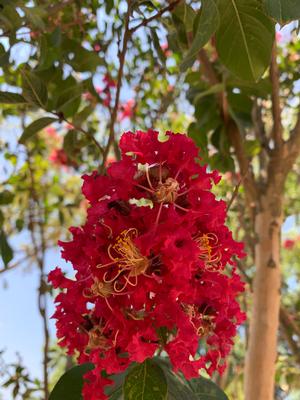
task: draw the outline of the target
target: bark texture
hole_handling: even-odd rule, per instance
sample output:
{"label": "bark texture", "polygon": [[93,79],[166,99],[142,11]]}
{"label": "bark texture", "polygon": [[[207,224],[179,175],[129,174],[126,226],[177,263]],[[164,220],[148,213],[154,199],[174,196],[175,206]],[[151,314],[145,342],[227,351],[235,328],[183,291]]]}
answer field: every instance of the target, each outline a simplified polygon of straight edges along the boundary
{"label": "bark texture", "polygon": [[275,365],[277,353],[277,334],[279,326],[280,292],[281,281],[280,264],[280,235],[282,224],[282,217],[281,202],[276,203],[278,208],[274,210],[274,197],[275,193],[270,193],[268,197],[263,197],[261,203],[261,208],[255,218],[255,230],[257,237],[257,243],[255,247],[255,252],[256,272],[253,284],[253,299],[252,314],[250,320],[250,334],[246,359],[245,382],[245,400],[274,400],[274,387]]}

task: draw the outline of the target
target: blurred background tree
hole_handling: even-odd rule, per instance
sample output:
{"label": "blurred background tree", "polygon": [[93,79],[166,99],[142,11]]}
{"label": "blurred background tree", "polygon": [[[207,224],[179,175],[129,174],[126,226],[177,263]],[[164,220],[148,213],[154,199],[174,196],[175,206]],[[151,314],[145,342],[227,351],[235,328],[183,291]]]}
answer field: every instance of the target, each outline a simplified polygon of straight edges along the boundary
{"label": "blurred background tree", "polygon": [[[239,267],[247,283],[247,290],[241,301],[249,317],[241,329],[225,375],[215,378],[232,399],[263,400],[299,397],[300,299],[297,284],[299,276],[299,250],[298,221],[300,128],[299,95],[300,63],[298,29],[300,6],[297,1],[245,0],[160,1],[120,0],[48,1],[0,0],[0,83],[1,121],[0,247],[3,265],[0,274],[9,280],[9,271],[34,266],[39,274],[37,300],[44,336],[42,374],[38,379],[32,378],[21,360],[4,362],[1,368],[4,386],[10,388],[13,398],[48,399],[50,387],[61,369],[68,368],[73,364],[55,347],[49,326],[49,305],[52,294],[46,280],[48,260],[57,245],[57,240],[68,237],[67,226],[81,224],[87,207],[80,195],[80,175],[98,168],[102,173],[112,160],[119,158],[118,139],[123,130],[154,128],[188,133],[199,146],[204,163],[225,173],[223,183],[217,194],[228,199],[229,220],[236,237],[245,241],[248,257]],[[288,217],[288,223],[284,233],[282,227]]]}

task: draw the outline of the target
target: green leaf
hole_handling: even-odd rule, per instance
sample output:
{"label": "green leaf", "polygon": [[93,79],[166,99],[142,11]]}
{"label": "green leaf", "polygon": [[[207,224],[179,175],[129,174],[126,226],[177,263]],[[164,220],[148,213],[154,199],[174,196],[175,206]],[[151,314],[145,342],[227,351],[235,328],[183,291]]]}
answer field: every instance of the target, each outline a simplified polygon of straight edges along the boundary
{"label": "green leaf", "polygon": [[259,140],[253,139],[255,140],[248,140],[244,142],[246,153],[248,156],[253,157],[259,154],[261,150],[261,144]]}
{"label": "green leaf", "polygon": [[114,1],[112,0],[106,0],[105,9],[106,9],[106,13],[109,14],[110,14],[110,13],[114,7]]}
{"label": "green leaf", "polygon": [[3,7],[5,8],[2,7],[0,11],[0,26],[4,31],[8,30],[11,31],[16,30],[21,26],[22,22],[22,20],[16,9],[16,5],[14,4],[8,4]]}
{"label": "green leaf", "polygon": [[48,98],[47,89],[45,85],[41,79],[34,73],[29,71],[24,71],[26,72],[22,72],[22,85],[23,93],[22,93],[24,97],[28,102],[38,106],[42,108],[46,108],[47,100]]}
{"label": "green leaf", "polygon": [[164,65],[166,61],[166,57],[164,52],[161,47],[157,33],[155,28],[150,28],[151,35],[153,43],[153,45],[162,64]]}
{"label": "green leaf", "polygon": [[168,359],[165,359],[156,357],[155,361],[162,369],[166,377],[168,386],[168,400],[228,400],[226,394],[214,383],[212,381],[202,377],[194,378],[189,381],[181,374],[176,374],[172,372],[172,368]]}
{"label": "green leaf", "polygon": [[300,19],[300,4],[299,0],[264,0],[264,2],[267,13],[279,23],[282,25],[290,21]]}
{"label": "green leaf", "polygon": [[208,41],[218,28],[220,22],[220,18],[218,9],[215,0],[203,0],[201,9],[198,11],[197,22],[198,20],[197,26],[191,46],[184,58],[180,66],[180,70],[184,71],[190,66],[192,65],[199,51]]}
{"label": "green leaf", "polygon": [[13,257],[13,251],[8,242],[5,234],[3,230],[1,230],[0,233],[0,251],[2,258],[3,262],[5,266],[6,267]]}
{"label": "green leaf", "polygon": [[216,153],[209,158],[209,165],[210,165],[212,169],[216,169],[221,172],[224,173],[228,171],[233,171],[235,170],[235,166],[233,158],[230,155],[221,153]]}
{"label": "green leaf", "polygon": [[159,364],[163,371],[167,380],[168,390],[168,395],[167,400],[197,400],[197,398],[189,387],[187,386],[185,378],[180,377],[172,371],[172,367],[167,359],[165,360],[160,358],[155,358],[156,362]]}
{"label": "green leaf", "polygon": [[25,129],[20,139],[19,138],[19,143],[24,144],[28,139],[41,130],[47,126],[58,120],[57,118],[47,117],[43,117],[33,122],[28,126]]}
{"label": "green leaf", "polygon": [[24,227],[24,223],[26,222],[22,219],[18,218],[16,221],[16,227],[19,233]]}
{"label": "green leaf", "polygon": [[49,400],[82,400],[82,396],[81,394],[84,381],[83,380],[83,375],[89,371],[93,369],[93,364],[87,363],[72,368],[69,370],[59,379],[50,395]]}
{"label": "green leaf", "polygon": [[110,379],[114,381],[115,382],[111,385],[106,386],[104,389],[105,394],[109,396],[109,400],[123,400],[122,394],[123,392],[123,386],[125,378],[131,367],[128,368],[128,369],[121,373],[114,375],[110,375],[109,378]]}
{"label": "green leaf", "polygon": [[192,138],[196,143],[197,146],[203,151],[205,151],[207,148],[208,142],[208,138],[207,133],[195,122],[193,122],[189,125],[188,130],[188,136]]}
{"label": "green leaf", "polygon": [[62,41],[62,47],[66,54],[66,62],[73,67],[76,71],[83,72],[87,71],[90,72],[95,71],[97,67],[103,64],[103,60],[99,57],[97,53],[93,51],[90,51],[81,46],[81,42],[80,42],[64,37]]}
{"label": "green leaf", "polygon": [[46,11],[41,7],[37,6],[34,7],[22,7],[22,9],[25,13],[26,16],[30,23],[34,28],[42,30],[45,29],[45,24],[42,18],[47,16],[47,15]]}
{"label": "green leaf", "polygon": [[0,103],[9,104],[22,104],[26,103],[26,101],[24,97],[19,94],[15,93],[7,92],[0,92]]}
{"label": "green leaf", "polygon": [[182,2],[176,6],[172,14],[177,16],[183,23],[185,27],[187,33],[194,31],[193,30],[193,25],[196,14],[193,8],[189,5],[184,2]]}
{"label": "green leaf", "polygon": [[8,190],[5,190],[0,193],[0,205],[5,205],[9,204],[13,201],[14,195],[13,193]]}
{"label": "green leaf", "polygon": [[36,69],[37,71],[41,71],[49,69],[58,58],[59,60],[59,52],[56,46],[51,43],[49,45],[48,41],[50,41],[50,35],[43,35],[40,40],[40,54],[38,67]]}
{"label": "green leaf", "polygon": [[252,119],[253,101],[251,97],[242,93],[244,92],[238,93],[233,93],[228,92],[227,95],[229,107],[229,111],[232,116],[236,121],[244,126],[251,126],[253,123]]}
{"label": "green leaf", "polygon": [[70,159],[71,160],[76,161],[76,157],[80,151],[80,140],[77,131],[72,129],[68,131],[66,135],[64,137],[63,144],[63,148],[66,153]]}
{"label": "green leaf", "polygon": [[69,88],[68,88],[61,93],[58,98],[57,101],[56,107],[57,111],[62,112],[66,118],[72,117],[76,112],[80,106],[81,100],[82,88],[80,84],[77,85]]}
{"label": "green leaf", "polygon": [[6,66],[9,62],[9,49],[7,52],[4,47],[0,42],[0,66],[2,67]]}
{"label": "green leaf", "polygon": [[274,36],[274,23],[263,13],[260,0],[219,0],[218,4],[221,17],[219,27],[216,34],[216,47],[221,60],[224,64],[232,73],[245,80],[254,81],[258,80],[262,75],[269,64]]}
{"label": "green leaf", "polygon": [[77,126],[81,126],[83,122],[86,122],[88,118],[92,113],[94,111],[94,107],[90,105],[88,105],[79,112],[74,115],[72,122]]}
{"label": "green leaf", "polygon": [[124,400],[154,400],[167,400],[167,391],[168,391],[166,379],[164,374],[162,370],[153,360],[147,359],[143,363],[136,366],[130,371],[125,379],[125,382],[123,388]]}
{"label": "green leaf", "polygon": [[211,380],[201,377],[198,378],[194,378],[186,382],[188,386],[197,397],[198,400],[229,400],[225,393],[213,382]]}
{"label": "green leaf", "polygon": [[199,94],[195,96],[194,102],[196,103],[202,98],[209,95],[214,94],[220,93],[220,92],[224,91],[225,87],[223,83],[218,83],[199,93]]}
{"label": "green leaf", "polygon": [[226,82],[226,84],[227,88],[232,89],[237,89],[249,95],[258,97],[267,98],[271,93],[272,89],[272,85],[269,78],[264,78],[255,83],[254,82],[250,82],[244,81],[234,77],[230,77]]}

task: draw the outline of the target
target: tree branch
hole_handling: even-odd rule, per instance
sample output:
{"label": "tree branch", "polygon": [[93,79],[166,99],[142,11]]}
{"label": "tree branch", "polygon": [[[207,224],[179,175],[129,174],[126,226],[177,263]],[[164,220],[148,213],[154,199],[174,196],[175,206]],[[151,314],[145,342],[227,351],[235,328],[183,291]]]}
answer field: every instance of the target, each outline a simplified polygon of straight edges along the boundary
{"label": "tree branch", "polygon": [[274,41],[272,52],[270,70],[270,76],[272,87],[271,100],[272,98],[272,109],[273,121],[272,136],[274,140],[275,148],[279,149],[282,148],[283,140],[282,136],[283,132],[281,117],[280,92],[279,72],[277,62],[277,54],[276,41]]}
{"label": "tree branch", "polygon": [[285,141],[285,146],[284,159],[283,166],[285,174],[286,174],[291,170],[293,166],[300,154],[300,109],[299,109],[296,123],[294,128],[291,133],[290,137],[286,143]]}
{"label": "tree branch", "polygon": [[10,265],[9,264],[6,268],[0,269],[0,274],[4,273],[17,268],[23,264],[24,262],[28,261],[34,257],[34,255],[25,255],[27,256],[23,258]]}
{"label": "tree branch", "polygon": [[[30,199],[32,203],[29,207],[29,228],[36,262],[40,271],[40,279],[38,291],[38,307],[43,323],[44,340],[43,357],[43,382],[44,400],[48,400],[49,396],[49,378],[48,373],[49,351],[49,341],[50,337],[48,324],[47,303],[44,280],[45,270],[45,257],[46,245],[44,235],[43,219],[41,213],[38,194],[37,195],[34,175],[34,171],[31,162],[30,154],[28,151],[27,158],[28,166],[31,184],[30,189]],[[39,215],[39,219],[36,223],[33,213],[36,206]],[[36,225],[38,226],[40,239],[39,242],[36,237]]]}
{"label": "tree branch", "polygon": [[58,117],[60,122],[63,121],[74,127],[74,129],[79,131],[88,137],[93,141],[95,145],[99,150],[99,151],[102,155],[104,152],[104,151],[102,147],[94,136],[89,132],[83,129],[82,127],[74,125],[75,124],[66,119],[62,113],[60,113],[52,112],[52,114]]}
{"label": "tree branch", "polygon": [[295,333],[298,335],[300,341],[300,328],[294,320],[293,318],[288,311],[284,306],[281,306],[280,311],[280,318],[284,321],[286,325],[290,326],[290,327],[293,331]]}
{"label": "tree branch", "polygon": [[138,30],[139,28],[147,26],[149,23],[160,18],[163,14],[169,11],[171,11],[183,0],[176,0],[171,2],[169,2],[171,3],[167,6],[161,9],[154,15],[148,18],[143,19],[143,20],[141,23],[130,29],[130,33],[132,34]]}
{"label": "tree branch", "polygon": [[287,310],[281,306],[280,311],[280,320],[283,331],[289,346],[292,352],[293,353],[298,364],[300,364],[300,342],[294,339],[294,334],[296,333],[300,340],[300,329],[289,314]]}
{"label": "tree branch", "polygon": [[127,0],[127,10],[125,18],[125,29],[123,39],[123,43],[122,48],[119,52],[119,63],[120,63],[118,71],[117,84],[115,100],[111,115],[111,119],[109,129],[109,135],[108,142],[104,150],[102,163],[101,172],[103,172],[109,151],[111,146],[114,142],[115,137],[115,133],[114,129],[117,116],[117,112],[119,107],[120,94],[121,90],[123,74],[126,54],[128,46],[128,43],[131,37],[131,32],[129,28],[131,9],[132,4],[131,3],[132,0]]}
{"label": "tree branch", "polygon": [[114,105],[112,109],[111,115],[111,119],[109,129],[109,135],[108,142],[104,150],[101,171],[99,172],[103,172],[107,158],[110,148],[115,142],[115,130],[114,130],[119,106],[121,89],[126,55],[128,47],[128,44],[132,36],[140,27],[147,26],[150,22],[155,20],[162,16],[165,12],[173,10],[180,2],[182,0],[177,0],[173,1],[167,6],[158,11],[156,14],[151,17],[145,19],[139,24],[133,28],[129,28],[130,22],[130,17],[132,9],[132,0],[127,0],[127,11],[125,17],[125,26],[124,31],[122,48],[119,52],[119,67],[118,71],[116,93]]}
{"label": "tree branch", "polygon": [[[257,197],[257,189],[253,173],[249,171],[250,163],[246,154],[244,143],[238,127],[236,123],[228,112],[228,103],[225,92],[221,92],[218,96],[218,101],[222,118],[226,126],[226,132],[230,142],[235,151],[241,173],[244,178],[244,185],[247,192],[248,202],[249,206]],[[205,50],[201,49],[199,53],[199,60],[203,67],[203,69],[209,83],[213,85],[220,83],[220,81],[209,59]]]}
{"label": "tree branch", "polygon": [[[280,323],[283,329],[284,329],[285,335],[292,351],[297,356],[297,360],[300,364],[300,353],[299,355],[300,347],[300,328],[294,320],[287,309],[281,304],[280,311]],[[246,282],[252,287],[252,279],[247,273],[244,268],[242,263],[237,259],[237,267],[243,276]],[[299,342],[295,341],[293,338],[294,333],[298,336]]]}

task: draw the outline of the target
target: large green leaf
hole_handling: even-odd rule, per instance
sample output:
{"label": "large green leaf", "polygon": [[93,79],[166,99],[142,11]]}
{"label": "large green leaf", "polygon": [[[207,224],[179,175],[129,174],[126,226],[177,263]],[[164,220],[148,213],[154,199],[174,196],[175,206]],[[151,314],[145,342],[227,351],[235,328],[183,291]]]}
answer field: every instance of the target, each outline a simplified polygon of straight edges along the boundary
{"label": "large green leaf", "polygon": [[66,118],[72,117],[77,111],[79,107],[81,102],[82,88],[80,84],[75,85],[77,86],[70,87],[64,90],[59,96],[57,100],[56,109],[58,111],[63,113]]}
{"label": "large green leaf", "polygon": [[47,100],[48,98],[47,89],[44,83],[37,75],[32,72],[28,71],[24,71],[22,74],[22,82],[23,96],[28,102],[38,106],[42,108],[46,108]]}
{"label": "large green leaf", "polygon": [[153,360],[147,359],[143,363],[136,366],[130,371],[125,379],[125,382],[123,388],[124,400],[167,400],[167,384],[165,376],[161,368]]}
{"label": "large green leaf", "polygon": [[208,89],[202,91],[198,94],[195,96],[194,103],[196,103],[202,98],[209,95],[213,94],[217,94],[223,91],[224,91],[225,87],[223,83],[219,83],[209,87]]}
{"label": "large green leaf", "polygon": [[196,30],[191,46],[189,50],[185,56],[180,66],[182,71],[186,70],[194,61],[199,51],[208,41],[218,28],[220,20],[219,13],[215,0],[202,0],[202,6],[198,13],[197,20],[198,21]]}
{"label": "large green leaf", "polygon": [[0,205],[5,205],[9,204],[13,201],[14,197],[14,194],[8,190],[2,190],[4,191],[0,192]]}
{"label": "large green leaf", "polygon": [[195,378],[188,381],[182,374],[176,374],[172,371],[172,367],[170,363],[167,359],[155,358],[156,363],[161,367],[166,377],[168,386],[168,395],[167,400],[228,400],[226,394],[212,381],[202,377]]}
{"label": "large green leaf", "polygon": [[290,21],[300,19],[300,0],[264,0],[265,7],[268,14],[278,22],[281,24],[284,24]]}
{"label": "large green leaf", "polygon": [[260,0],[219,0],[218,4],[221,17],[219,27],[216,34],[216,45],[219,56],[226,67],[236,75],[243,79],[254,81],[258,80],[262,75],[269,64],[274,36],[274,23],[263,12]]}
{"label": "large green leaf", "polygon": [[201,377],[197,378],[194,378],[186,382],[188,386],[196,396],[197,400],[229,400],[225,393],[213,382],[211,380]]}
{"label": "large green leaf", "polygon": [[178,17],[183,23],[185,27],[186,31],[188,33],[193,31],[193,27],[194,21],[196,14],[193,8],[185,2],[182,2],[176,6],[172,13]]}
{"label": "large green leaf", "polygon": [[33,122],[28,126],[25,129],[19,140],[19,143],[24,144],[28,139],[41,130],[52,123],[59,120],[57,118],[47,117],[43,117]]}
{"label": "large green leaf", "polygon": [[26,101],[24,97],[19,94],[10,92],[0,92],[0,103],[9,104],[22,104],[26,103]]}
{"label": "large green leaf", "polygon": [[82,395],[81,395],[83,384],[83,375],[89,371],[93,369],[93,364],[87,363],[82,365],[76,366],[67,371],[59,380],[56,384],[53,390],[50,395],[49,400],[82,400]]}
{"label": "large green leaf", "polygon": [[11,260],[12,260],[13,256],[13,251],[8,242],[5,234],[3,230],[1,230],[0,233],[0,251],[3,261],[3,262],[6,267]]}

